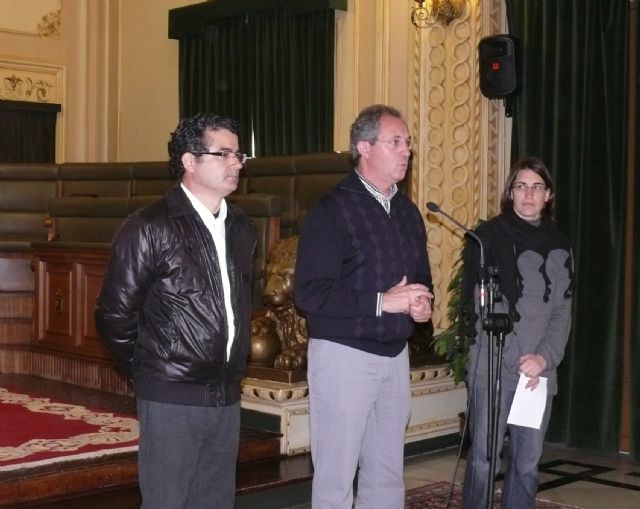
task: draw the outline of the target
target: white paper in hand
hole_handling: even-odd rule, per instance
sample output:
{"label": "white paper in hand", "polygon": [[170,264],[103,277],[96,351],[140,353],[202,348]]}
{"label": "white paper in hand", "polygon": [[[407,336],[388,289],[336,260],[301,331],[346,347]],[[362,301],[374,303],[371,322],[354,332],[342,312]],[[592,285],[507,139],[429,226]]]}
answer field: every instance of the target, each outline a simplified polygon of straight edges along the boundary
{"label": "white paper in hand", "polygon": [[507,422],[510,424],[538,429],[540,428],[545,409],[547,397],[547,377],[539,377],[539,385],[533,390],[524,388],[529,380],[529,378],[521,373]]}

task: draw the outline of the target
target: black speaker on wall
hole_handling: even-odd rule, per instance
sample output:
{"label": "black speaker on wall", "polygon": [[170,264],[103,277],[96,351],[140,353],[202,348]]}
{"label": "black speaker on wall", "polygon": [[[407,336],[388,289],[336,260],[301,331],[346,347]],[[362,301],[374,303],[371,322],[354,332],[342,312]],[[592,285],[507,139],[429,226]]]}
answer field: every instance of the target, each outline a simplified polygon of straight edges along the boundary
{"label": "black speaker on wall", "polygon": [[490,99],[497,99],[508,98],[519,94],[521,81],[520,72],[520,46],[518,37],[507,34],[499,34],[482,38],[478,44],[479,58],[479,77],[481,94]]}

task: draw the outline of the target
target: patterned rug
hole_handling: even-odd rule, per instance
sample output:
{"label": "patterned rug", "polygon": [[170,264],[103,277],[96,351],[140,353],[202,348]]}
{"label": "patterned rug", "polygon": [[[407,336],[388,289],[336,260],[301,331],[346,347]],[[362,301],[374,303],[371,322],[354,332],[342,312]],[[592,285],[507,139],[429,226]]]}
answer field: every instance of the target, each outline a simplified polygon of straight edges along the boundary
{"label": "patterned rug", "polygon": [[[448,508],[446,504],[449,496],[450,486],[449,482],[443,481],[433,483],[407,491],[405,499],[405,509],[458,509],[461,507],[462,493],[460,485],[455,485]],[[538,499],[536,502],[536,509],[581,509],[575,506],[560,504]],[[495,509],[499,509],[499,493],[495,498],[494,505]]]}
{"label": "patterned rug", "polygon": [[137,450],[138,438],[138,422],[134,417],[52,400],[48,398],[35,397],[0,387],[0,473],[65,461],[92,458]]}

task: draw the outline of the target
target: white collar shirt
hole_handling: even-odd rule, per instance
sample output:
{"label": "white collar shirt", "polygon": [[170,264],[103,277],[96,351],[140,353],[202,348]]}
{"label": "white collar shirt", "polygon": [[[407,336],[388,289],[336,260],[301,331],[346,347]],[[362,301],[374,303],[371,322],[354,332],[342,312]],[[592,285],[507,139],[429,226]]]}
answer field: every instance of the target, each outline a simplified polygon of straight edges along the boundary
{"label": "white collar shirt", "polygon": [[227,205],[226,200],[222,199],[218,216],[216,218],[213,214],[198,198],[193,195],[183,183],[181,186],[196,211],[201,218],[213,238],[220,270],[224,297],[225,312],[227,317],[228,337],[226,348],[228,360],[235,335],[235,320],[231,298],[231,294],[230,281],[228,271],[226,253],[226,237],[225,222],[227,215]]}

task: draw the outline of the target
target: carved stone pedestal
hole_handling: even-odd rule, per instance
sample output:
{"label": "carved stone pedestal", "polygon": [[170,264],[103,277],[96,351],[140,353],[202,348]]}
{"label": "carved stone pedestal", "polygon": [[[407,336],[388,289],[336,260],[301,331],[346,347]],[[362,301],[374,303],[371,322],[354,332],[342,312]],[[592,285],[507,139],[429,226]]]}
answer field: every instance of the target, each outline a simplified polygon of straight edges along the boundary
{"label": "carved stone pedestal", "polygon": [[450,374],[450,369],[447,364],[412,367],[410,374],[411,380],[411,399],[412,403],[411,414],[405,437],[405,443],[417,442],[446,435],[459,434],[459,414],[466,410],[466,387],[461,383],[456,385]]}
{"label": "carved stone pedestal", "polygon": [[310,451],[309,438],[309,414],[308,385],[306,381],[289,383],[251,378],[244,378],[242,389],[242,408],[279,417],[279,431],[282,435],[280,443],[280,454],[291,455]]}
{"label": "carved stone pedestal", "polygon": [[[459,433],[459,413],[465,411],[466,399],[466,390],[463,384],[456,385],[451,377],[449,367],[445,364],[410,368],[411,383],[412,409],[405,442],[409,443]],[[246,378],[243,383],[242,408],[279,418],[279,431],[282,435],[280,449],[282,454],[289,455],[304,453],[310,451],[309,438],[309,415],[308,386],[306,381],[289,383],[253,378]]]}

